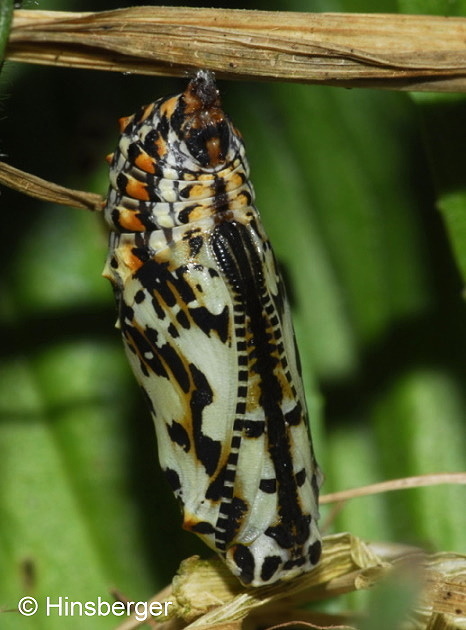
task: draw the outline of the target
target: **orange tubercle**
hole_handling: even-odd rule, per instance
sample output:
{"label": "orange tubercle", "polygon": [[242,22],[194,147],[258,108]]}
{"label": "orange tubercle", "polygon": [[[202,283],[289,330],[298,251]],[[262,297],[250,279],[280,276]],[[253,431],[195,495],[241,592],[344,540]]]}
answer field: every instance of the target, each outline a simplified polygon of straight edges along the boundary
{"label": "orange tubercle", "polygon": [[152,113],[154,109],[155,103],[151,103],[145,107],[144,112],[140,120],[141,120],[141,122],[145,121]]}
{"label": "orange tubercle", "polygon": [[149,201],[149,196],[146,184],[135,179],[130,178],[127,183],[125,191],[127,195],[135,199],[145,201]]}
{"label": "orange tubercle", "polygon": [[136,158],[134,162],[137,167],[143,171],[149,173],[153,174],[155,171],[154,159],[146,153],[140,153]]}
{"label": "orange tubercle", "polygon": [[168,117],[171,117],[177,105],[178,101],[178,97],[174,97],[170,99],[169,99],[163,103],[160,107],[160,111],[161,115],[164,115]]}
{"label": "orange tubercle", "polygon": [[126,267],[131,273],[135,273],[144,263],[134,254],[132,250],[132,246],[128,244],[124,248],[121,252],[120,257],[122,261]]}
{"label": "orange tubercle", "polygon": [[133,119],[134,115],[130,115],[132,116],[121,117],[118,121],[120,132],[123,132],[131,120]]}
{"label": "orange tubercle", "polygon": [[128,210],[120,209],[118,223],[120,228],[133,232],[142,232],[146,230],[146,228],[140,220],[137,213],[133,211]]}

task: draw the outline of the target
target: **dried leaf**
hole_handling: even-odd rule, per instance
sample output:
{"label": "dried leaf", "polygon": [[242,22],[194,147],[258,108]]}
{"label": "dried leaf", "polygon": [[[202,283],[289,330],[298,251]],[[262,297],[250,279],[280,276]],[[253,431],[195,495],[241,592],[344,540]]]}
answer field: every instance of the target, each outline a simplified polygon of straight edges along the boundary
{"label": "dried leaf", "polygon": [[466,91],[466,48],[466,19],[424,16],[342,13],[300,13],[176,7],[136,7],[97,13],[75,13],[16,10],[6,58],[18,61],[75,67],[165,75],[183,75],[199,67],[213,70],[223,77],[263,78],[356,87],[367,86],[397,89],[440,91]]}
{"label": "dried leaf", "polygon": [[[410,615],[409,628],[464,629],[466,625],[466,556],[442,553],[429,556],[418,550],[401,546],[396,554],[391,544],[393,562],[389,563],[381,559],[362,541],[348,533],[324,537],[322,560],[315,570],[295,580],[248,590],[243,589],[217,557],[207,561],[194,557],[183,561],[172,585],[154,597],[152,601],[171,601],[170,613],[179,620],[157,625],[158,630],[171,630],[182,627],[192,629],[239,630],[244,619],[261,622],[255,625],[269,625],[266,620],[282,618],[288,617],[279,627],[286,627],[289,620],[304,627],[315,627],[318,622],[332,624],[331,616],[300,610],[296,607],[314,601],[319,601],[347,592],[374,587],[381,579],[396,571],[405,578],[421,585],[420,601]],[[140,624],[133,618],[119,626],[117,630],[132,630]],[[333,618],[335,623],[344,624],[346,620],[341,616]],[[437,625],[446,622],[455,625]],[[432,625],[434,617],[436,625]]]}

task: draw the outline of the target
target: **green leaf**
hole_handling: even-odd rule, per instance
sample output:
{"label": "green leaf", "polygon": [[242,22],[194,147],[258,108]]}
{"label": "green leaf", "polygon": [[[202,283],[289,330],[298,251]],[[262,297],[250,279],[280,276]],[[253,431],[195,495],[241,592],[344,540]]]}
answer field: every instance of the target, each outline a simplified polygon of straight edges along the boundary
{"label": "green leaf", "polygon": [[466,13],[466,4],[465,0],[398,0],[398,4],[400,13],[432,15],[436,15],[448,17],[464,17]]}
{"label": "green leaf", "polygon": [[13,0],[3,0],[0,6],[0,70],[1,70],[9,37],[14,5]]}
{"label": "green leaf", "polygon": [[[422,93],[412,93],[411,97],[417,105],[423,128],[423,137],[429,157],[437,199],[437,206],[442,215],[456,261],[464,281],[466,277],[466,183],[465,178],[466,160],[464,150],[464,139],[466,135],[466,96],[458,94]],[[466,17],[466,2],[462,0],[440,2],[434,1],[427,3],[416,0],[399,0],[400,8],[407,13],[430,13],[443,16],[458,17]]]}

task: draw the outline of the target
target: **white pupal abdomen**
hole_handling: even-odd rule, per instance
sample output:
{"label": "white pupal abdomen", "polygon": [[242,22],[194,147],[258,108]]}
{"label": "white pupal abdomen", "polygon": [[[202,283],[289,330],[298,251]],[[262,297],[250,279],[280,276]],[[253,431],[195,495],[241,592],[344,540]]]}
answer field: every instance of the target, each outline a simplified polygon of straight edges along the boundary
{"label": "white pupal abdomen", "polygon": [[200,70],[181,95],[158,100],[121,122],[122,134],[111,162],[111,184],[104,216],[111,227],[110,250],[104,274],[113,282],[119,311],[119,325],[133,371],[144,392],[155,423],[161,467],[183,509],[183,527],[199,535],[211,548],[215,549],[244,585],[255,586],[292,578],[313,568],[320,558],[321,544],[317,527],[320,475],[313,453],[306,408],[288,302],[272,250],[254,205],[254,195],[242,139],[222,109],[212,74]]}

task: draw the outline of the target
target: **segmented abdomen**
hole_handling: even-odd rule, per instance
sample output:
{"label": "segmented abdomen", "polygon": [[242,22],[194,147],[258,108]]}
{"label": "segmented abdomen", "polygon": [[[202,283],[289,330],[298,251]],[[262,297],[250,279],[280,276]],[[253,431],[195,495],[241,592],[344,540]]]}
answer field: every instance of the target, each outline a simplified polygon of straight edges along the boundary
{"label": "segmented abdomen", "polygon": [[200,535],[209,546],[215,549],[244,584],[254,586],[290,578],[314,567],[320,555],[320,537],[317,529],[319,472],[312,451],[304,399],[287,299],[270,245],[253,204],[254,196],[241,137],[222,111],[212,74],[200,71],[181,95],[157,101],[123,122],[121,139],[111,163],[111,185],[105,213],[113,230],[105,274],[113,282],[119,308],[119,322],[130,363],[146,395],[155,422],[160,461],[172,489],[183,505],[184,527]]}

